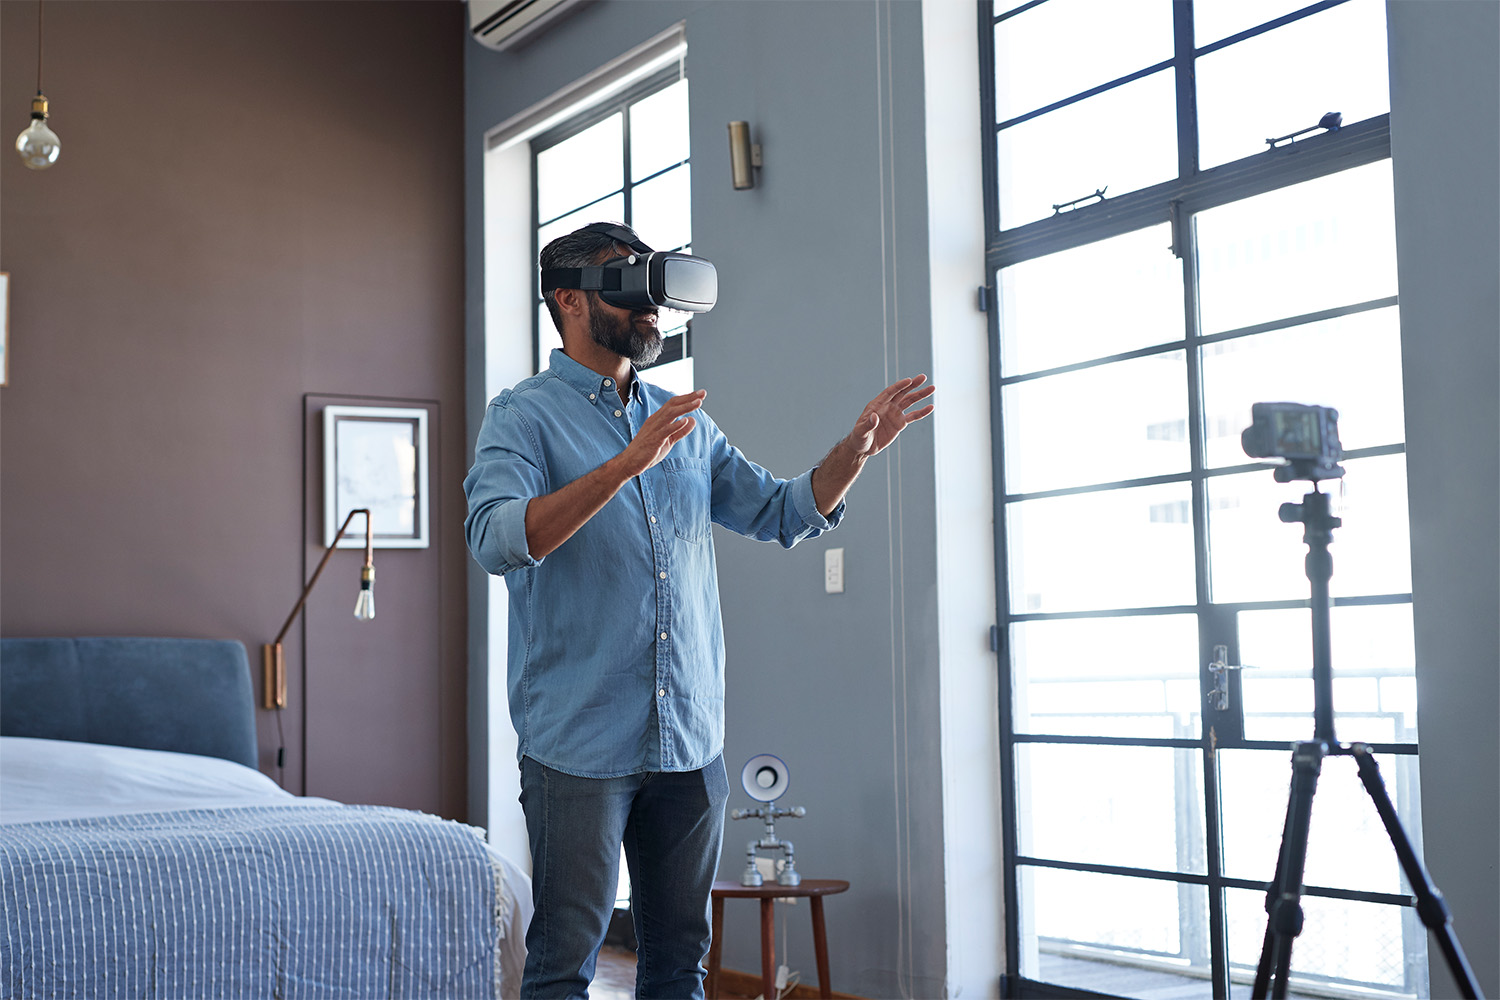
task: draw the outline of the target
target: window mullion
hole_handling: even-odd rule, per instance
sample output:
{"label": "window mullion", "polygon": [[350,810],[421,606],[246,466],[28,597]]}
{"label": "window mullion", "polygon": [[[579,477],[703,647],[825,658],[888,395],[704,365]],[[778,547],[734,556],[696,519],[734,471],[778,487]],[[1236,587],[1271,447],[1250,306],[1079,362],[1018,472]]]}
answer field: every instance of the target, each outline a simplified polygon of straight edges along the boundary
{"label": "window mullion", "polygon": [[[1047,0],[1028,0],[1015,7],[996,15],[986,14],[981,9],[981,29],[991,26],[1039,5]],[[994,6],[993,2],[990,6],[992,12]]]}
{"label": "window mullion", "polygon": [[[1003,873],[1003,905],[1006,918],[1003,922],[1004,982],[1019,975],[1021,960],[1018,822],[1014,807],[1017,800],[1013,690],[1013,667],[1011,651],[1009,589],[1004,472],[1004,450],[999,326],[1001,312],[996,277],[997,269],[986,253],[984,280],[990,303],[986,318],[989,344],[992,494],[996,499],[997,524],[993,536],[993,556],[996,569],[997,705],[999,724],[1000,791],[1003,813],[1000,824]],[[986,237],[998,232],[998,176],[996,126],[997,111],[993,3],[976,3],[980,48],[980,120]]]}
{"label": "window mullion", "polygon": [[620,193],[618,189],[606,193],[582,205],[569,208],[554,218],[546,220],[538,220],[534,228],[540,229],[562,218],[609,199]]}
{"label": "window mullion", "polygon": [[1069,107],[1165,70],[1176,62],[1176,58],[1163,61],[1132,72],[1123,76],[1025,113],[1013,117],[995,126],[996,131],[1004,130]]}
{"label": "window mullion", "polygon": [[[530,208],[531,216],[530,237],[532,262],[538,261],[540,252],[539,185],[538,157],[541,150],[534,142],[531,146],[530,169]],[[541,288],[539,271],[533,268],[532,288],[535,298],[531,311],[532,327],[532,372],[541,371],[541,335],[540,304],[545,301]]]}
{"label": "window mullion", "polygon": [[631,174],[631,108],[627,106],[621,109],[622,119],[622,175],[624,180],[623,203],[624,222],[628,226],[634,226],[633,203],[633,184]]}
{"label": "window mullion", "polygon": [[[1227,953],[1228,923],[1223,878],[1222,815],[1217,753],[1209,736],[1222,721],[1206,697],[1212,683],[1207,666],[1211,630],[1216,624],[1209,605],[1207,523],[1207,480],[1200,475],[1206,464],[1205,456],[1198,292],[1198,256],[1194,216],[1183,210],[1182,200],[1169,201],[1169,215],[1173,228],[1173,250],[1182,259],[1190,466],[1195,475],[1192,492],[1195,580],[1198,615],[1200,692],[1202,700],[1204,841],[1207,882],[1209,967],[1213,1000],[1227,1000],[1230,988]],[[1192,3],[1173,3],[1179,181],[1190,181],[1199,174],[1199,164],[1193,10]]]}
{"label": "window mullion", "polygon": [[1197,50],[1196,54],[1200,56],[1209,54],[1229,46],[1258,36],[1328,9],[1338,6],[1348,0],[1320,0],[1318,2],[1286,14],[1282,16],[1209,43]]}
{"label": "window mullion", "polygon": [[1198,143],[1193,44],[1193,8],[1191,3],[1173,3],[1175,71],[1179,178],[1190,178],[1198,172]]}

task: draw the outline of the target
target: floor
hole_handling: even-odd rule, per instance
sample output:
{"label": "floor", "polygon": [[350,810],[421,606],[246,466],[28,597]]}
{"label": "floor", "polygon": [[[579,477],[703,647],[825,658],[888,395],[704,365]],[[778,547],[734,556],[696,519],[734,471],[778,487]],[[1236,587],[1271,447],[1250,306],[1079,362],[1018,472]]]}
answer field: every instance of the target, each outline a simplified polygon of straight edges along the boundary
{"label": "floor", "polygon": [[[1206,979],[1136,968],[1106,962],[1043,954],[1040,960],[1040,977],[1043,981],[1110,995],[1131,997],[1137,1000],[1206,1000],[1212,996],[1212,986]],[[1251,992],[1251,986],[1235,982],[1231,987],[1231,997],[1235,1000],[1247,1000]],[[1317,1000],[1317,998],[1289,991],[1288,1000]]]}
{"label": "floor", "polygon": [[[606,947],[599,954],[594,981],[589,991],[591,1000],[633,1000],[636,969],[635,953],[627,949]],[[742,994],[725,992],[721,996],[727,1000],[753,1000]]]}
{"label": "floor", "polygon": [[[1204,1000],[1211,995],[1211,986],[1203,980],[1059,956],[1044,956],[1041,972],[1043,980],[1108,994],[1129,996],[1145,1000]],[[589,992],[591,1000],[633,1000],[636,969],[635,953],[628,949],[607,946],[600,952],[594,981]],[[1244,1000],[1250,993],[1249,986],[1235,984],[1231,994],[1237,1000]],[[745,994],[726,992],[721,995],[726,1000],[754,1000]],[[1291,992],[1289,1000],[1317,1000]]]}
{"label": "floor", "polygon": [[636,961],[634,952],[622,948],[606,947],[600,951],[597,963],[595,978],[588,993],[593,1000],[632,1000],[634,993]]}

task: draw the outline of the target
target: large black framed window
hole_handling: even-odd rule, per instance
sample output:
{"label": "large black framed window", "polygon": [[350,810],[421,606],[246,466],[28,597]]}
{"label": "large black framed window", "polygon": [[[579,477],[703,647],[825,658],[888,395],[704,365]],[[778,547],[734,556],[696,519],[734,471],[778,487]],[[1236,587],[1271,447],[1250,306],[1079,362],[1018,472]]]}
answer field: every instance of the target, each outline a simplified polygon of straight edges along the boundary
{"label": "large black framed window", "polygon": [[[1247,996],[1265,925],[1264,891],[1274,872],[1290,776],[1290,742],[1312,736],[1310,621],[1300,528],[1277,520],[1279,503],[1302,498],[1308,484],[1278,485],[1238,447],[1252,402],[1283,399],[1338,407],[1348,475],[1331,488],[1344,519],[1333,546],[1335,704],[1340,738],[1374,744],[1404,824],[1420,844],[1414,654],[1384,16],[1381,0],[1298,2],[998,0],[979,4],[1000,617],[1002,771],[1007,878],[1006,993],[1012,995]],[[1309,921],[1293,952],[1300,996],[1420,996],[1426,991],[1426,940],[1391,846],[1347,758],[1325,764],[1314,813],[1304,906]],[[1248,666],[1216,673],[1211,662]]]}
{"label": "large black framed window", "polygon": [[[679,64],[661,71],[534,137],[531,141],[533,190],[533,260],[550,240],[595,221],[615,221],[630,224],[652,249],[691,253],[690,188],[691,184],[688,115],[688,82]],[[690,391],[693,383],[689,314],[663,310],[659,320],[665,340],[662,356],[652,364],[652,381],[679,393]],[[534,362],[537,370],[547,367],[548,354],[562,343],[544,304],[538,283],[534,287],[536,313]]]}

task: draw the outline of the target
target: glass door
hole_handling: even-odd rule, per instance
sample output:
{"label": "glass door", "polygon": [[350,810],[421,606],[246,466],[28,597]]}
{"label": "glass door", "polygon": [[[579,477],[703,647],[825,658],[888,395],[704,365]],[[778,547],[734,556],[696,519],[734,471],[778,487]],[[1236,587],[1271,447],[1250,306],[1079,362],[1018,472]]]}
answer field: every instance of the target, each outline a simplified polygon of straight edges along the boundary
{"label": "glass door", "polygon": [[[1058,995],[1057,986],[1120,996],[1247,996],[1265,926],[1264,891],[1274,872],[1290,777],[1290,742],[1312,737],[1310,625],[1300,526],[1279,522],[1278,505],[1301,499],[1310,484],[1279,485],[1239,448],[1252,401],[1287,400],[1337,407],[1348,475],[1328,488],[1344,521],[1333,542],[1335,708],[1340,739],[1372,742],[1408,831],[1418,840],[1414,665],[1383,9],[1375,0],[1317,4],[1045,1],[985,9],[986,124],[996,135],[987,152],[998,532],[1002,633],[1002,752],[1008,869],[1007,995]],[[1348,758],[1326,764],[1313,815],[1303,930],[1292,955],[1301,996],[1419,996],[1426,990],[1425,939],[1390,845]],[[1338,106],[1350,110],[1339,129],[1307,128]],[[1210,671],[1216,658],[1243,669]]]}

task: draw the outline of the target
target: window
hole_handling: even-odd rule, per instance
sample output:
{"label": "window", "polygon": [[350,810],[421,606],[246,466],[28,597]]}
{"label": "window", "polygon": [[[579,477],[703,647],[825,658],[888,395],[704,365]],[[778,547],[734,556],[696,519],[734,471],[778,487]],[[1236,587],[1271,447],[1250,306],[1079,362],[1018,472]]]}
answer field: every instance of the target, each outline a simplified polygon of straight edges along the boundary
{"label": "window", "polygon": [[[1219,998],[1247,995],[1265,930],[1264,892],[1275,870],[1290,777],[1288,742],[1312,737],[1311,638],[1301,528],[1278,521],[1277,505],[1304,495],[1309,484],[1278,485],[1239,448],[1252,401],[1291,400],[1338,408],[1347,478],[1328,484],[1345,525],[1334,533],[1333,657],[1338,736],[1372,743],[1406,830],[1420,844],[1410,570],[1383,4],[1376,0],[1307,2],[1001,0],[981,5],[982,103],[993,140],[985,145],[987,260],[998,304],[990,310],[1003,635],[1001,725],[1007,883],[1007,972],[1018,981],[1145,997],[1176,987]],[[1417,996],[1426,993],[1426,941],[1391,846],[1348,758],[1330,758],[1318,788],[1305,881],[1306,927],[1293,950],[1294,991],[1303,996]],[[1227,709],[1209,699],[1214,646],[1248,667],[1230,680]],[[1342,128],[1308,128],[1336,109]]]}
{"label": "window", "polygon": [[[534,262],[542,247],[553,239],[595,221],[615,221],[629,224],[652,249],[691,253],[688,82],[677,64],[531,139],[535,188],[533,203]],[[677,393],[691,391],[693,382],[689,314],[663,310],[659,322],[665,341],[663,354],[652,366],[651,381]],[[536,285],[535,369],[545,369],[550,351],[562,343]]]}

